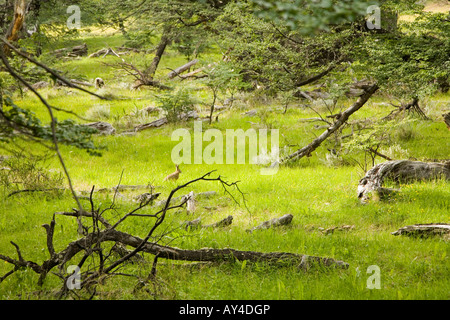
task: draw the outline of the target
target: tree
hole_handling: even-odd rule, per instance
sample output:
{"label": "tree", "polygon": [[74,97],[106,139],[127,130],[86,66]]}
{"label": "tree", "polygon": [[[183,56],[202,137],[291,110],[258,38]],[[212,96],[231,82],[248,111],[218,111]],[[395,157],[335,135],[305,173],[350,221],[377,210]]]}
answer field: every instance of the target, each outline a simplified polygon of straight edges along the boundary
{"label": "tree", "polygon": [[[10,25],[6,33],[6,39],[9,41],[14,42],[19,39],[19,35],[23,28],[25,20],[27,0],[14,0],[14,8],[13,17]],[[8,47],[5,44],[4,49],[5,53],[8,55],[10,51]]]}

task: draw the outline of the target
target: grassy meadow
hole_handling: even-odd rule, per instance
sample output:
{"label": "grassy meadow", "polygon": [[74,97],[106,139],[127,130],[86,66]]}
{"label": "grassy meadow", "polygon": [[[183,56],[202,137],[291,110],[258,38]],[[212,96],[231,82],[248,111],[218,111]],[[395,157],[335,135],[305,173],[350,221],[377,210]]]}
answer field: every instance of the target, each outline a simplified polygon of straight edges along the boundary
{"label": "grassy meadow", "polygon": [[[245,202],[236,190],[229,189],[239,203],[235,203],[217,182],[200,182],[180,191],[176,196],[193,192],[216,191],[216,195],[199,201],[197,211],[189,215],[184,209],[172,210],[159,230],[159,243],[184,249],[215,248],[228,248],[266,252],[288,252],[333,258],[349,263],[349,269],[313,269],[306,272],[294,266],[279,266],[245,262],[210,264],[159,260],[156,280],[141,290],[134,290],[137,283],[136,277],[118,276],[106,279],[97,289],[98,299],[410,299],[450,299],[450,243],[441,238],[413,238],[391,235],[401,227],[416,223],[450,222],[450,184],[445,181],[422,182],[400,186],[401,192],[389,200],[360,204],[356,190],[359,179],[364,175],[362,154],[349,155],[341,161],[330,160],[327,148],[333,148],[332,137],[309,157],[280,168],[275,175],[260,175],[260,166],[248,164],[181,164],[182,173],[178,182],[163,182],[164,177],[176,169],[171,157],[172,148],[179,142],[171,140],[172,132],[179,127],[193,131],[193,120],[147,130],[131,135],[119,135],[135,126],[157,119],[158,115],[142,115],[138,110],[150,106],[157,106],[156,91],[150,88],[130,91],[132,80],[102,62],[118,62],[118,57],[108,56],[104,58],[87,58],[53,61],[52,67],[76,75],[81,75],[91,82],[97,77],[104,78],[106,87],[92,90],[100,94],[114,96],[113,100],[103,101],[71,88],[44,88],[39,91],[51,105],[75,112],[82,117],[112,123],[118,131],[112,136],[95,136],[94,142],[105,147],[101,157],[89,156],[86,152],[73,147],[61,146],[61,151],[76,190],[85,195],[95,184],[95,190],[122,185],[153,185],[163,200],[175,186],[196,178],[212,170],[229,182],[239,181],[239,187],[245,194]],[[25,259],[41,263],[48,258],[45,230],[40,225],[50,222],[55,212],[68,211],[77,206],[68,192],[24,193],[8,197],[9,189],[2,186],[0,201],[0,254],[17,257],[12,241],[19,246]],[[279,129],[280,146],[291,152],[306,145],[325,129],[314,129],[315,123],[299,120],[318,116],[300,100],[292,102],[284,114],[284,106],[278,101],[251,92],[237,94],[233,107],[220,115],[218,122],[203,122],[203,130],[214,128],[224,133],[228,129]],[[401,148],[402,153],[393,156],[422,160],[450,159],[450,133],[440,117],[443,110],[450,110],[450,95],[439,94],[420,103],[430,120],[421,120],[413,116],[390,127],[391,143]],[[0,283],[0,299],[53,299],[62,282],[57,276],[49,274],[42,288],[37,286],[38,275],[31,270],[21,270]],[[53,49],[86,42],[91,53],[104,47],[121,45],[124,40],[120,34],[111,33],[107,36],[87,32],[78,38],[63,41]],[[62,250],[70,242],[78,238],[75,218],[57,215],[54,239],[56,251]],[[378,119],[393,110],[386,97],[378,94],[350,119]],[[171,86],[188,88],[193,96],[202,102],[196,106],[201,116],[206,116],[211,100],[211,93],[202,86],[201,82],[172,80]],[[116,200],[116,210],[107,212],[106,217],[113,222],[137,204],[131,200],[137,192],[125,191]],[[131,217],[119,229],[144,238],[152,224],[151,218]],[[216,222],[230,215],[234,218],[231,226],[215,229],[184,230],[181,223],[200,217],[203,224]],[[44,106],[29,91],[15,96],[16,105],[29,107],[42,119],[48,119]],[[294,216],[291,225],[248,233],[246,229],[288,213]],[[163,57],[156,77],[164,77],[170,70],[186,62],[185,58],[171,51]],[[119,272],[146,277],[151,270],[153,257],[146,254],[147,264],[125,264]],[[380,289],[368,289],[369,265],[380,269]],[[94,199],[96,206],[108,207],[115,194],[107,192],[95,192]],[[41,164],[45,169],[55,174],[63,171],[54,155]],[[144,66],[152,57],[133,54],[122,56],[128,61]],[[29,141],[17,141],[17,145],[44,154],[45,148]],[[350,224],[351,229],[326,234],[323,230]],[[0,264],[0,277],[14,268],[3,260]],[[58,120],[70,118],[83,122],[69,113],[56,112]],[[200,57],[206,61],[220,57],[220,52]],[[342,108],[348,107],[355,99],[338,102]],[[254,109],[259,112],[254,116],[248,117],[242,113]],[[325,113],[325,106],[318,102],[315,109]],[[152,213],[156,208],[146,207],[141,213]],[[81,203],[89,208],[89,201],[83,198]],[[225,96],[221,96],[218,105],[222,104]],[[385,160],[377,157],[377,164]],[[365,162],[368,170],[373,165]]]}

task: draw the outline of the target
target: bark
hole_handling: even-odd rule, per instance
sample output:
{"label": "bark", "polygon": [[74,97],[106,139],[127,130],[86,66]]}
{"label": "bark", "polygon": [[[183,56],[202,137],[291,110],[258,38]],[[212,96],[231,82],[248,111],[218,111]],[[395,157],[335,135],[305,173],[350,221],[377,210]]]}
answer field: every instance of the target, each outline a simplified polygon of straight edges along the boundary
{"label": "bark", "polygon": [[165,30],[160,41],[160,42],[157,47],[155,55],[150,66],[144,72],[146,78],[152,81],[156,72],[157,69],[162,56],[163,55],[166,48],[170,41],[168,34],[168,31]]}
{"label": "bark", "polygon": [[[332,134],[345,124],[350,116],[361,108],[378,89],[379,88],[377,84],[372,84],[358,99],[353,105],[343,112],[337,117],[335,122],[324,131],[319,137],[314,140],[308,145],[302,148],[282,159],[281,158],[281,163],[291,160],[296,159],[300,159],[306,156],[310,156],[312,152],[318,148],[321,144],[324,141]],[[278,164],[277,161],[271,165],[274,166]]]}
{"label": "bark", "polygon": [[[24,25],[26,10],[26,0],[14,0],[14,16],[5,37],[8,41],[12,42],[17,41],[22,30]],[[6,46],[4,46],[5,53],[9,56],[10,49]]]}
{"label": "bark", "polygon": [[383,188],[383,183],[387,180],[391,180],[397,183],[409,183],[420,180],[432,180],[442,178],[450,181],[450,161],[445,163],[431,162],[424,162],[405,160],[396,160],[394,161],[388,161],[377,165],[370,169],[360,181],[358,187],[358,197],[363,202],[367,201],[371,193],[376,192],[382,197],[393,192],[393,189]]}

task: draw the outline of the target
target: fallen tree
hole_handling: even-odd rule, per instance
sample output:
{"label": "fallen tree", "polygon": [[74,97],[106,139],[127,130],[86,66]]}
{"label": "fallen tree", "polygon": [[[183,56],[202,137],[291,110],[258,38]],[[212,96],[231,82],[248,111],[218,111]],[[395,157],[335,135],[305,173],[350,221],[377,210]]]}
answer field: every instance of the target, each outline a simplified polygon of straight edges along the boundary
{"label": "fallen tree", "polygon": [[370,169],[363,178],[359,181],[358,190],[358,198],[360,198],[362,202],[366,202],[372,193],[376,193],[381,198],[382,198],[398,190],[383,187],[384,182],[388,180],[398,183],[409,183],[422,180],[433,180],[441,178],[448,180],[450,180],[450,160],[444,163],[434,162],[425,162],[405,160],[395,160],[393,161],[387,161],[377,165]]}
{"label": "fallen tree", "polygon": [[278,162],[274,162],[272,165],[272,168],[281,163],[284,163],[291,160],[300,159],[306,156],[310,156],[312,152],[318,148],[327,138],[345,124],[350,116],[361,108],[378,89],[378,85],[375,83],[365,89],[364,93],[360,96],[356,102],[346,110],[339,114],[335,115],[335,120],[320,136],[313,140],[310,144],[283,158]]}
{"label": "fallen tree", "polygon": [[52,51],[51,54],[53,54],[57,57],[61,57],[65,56],[70,57],[77,57],[86,56],[88,52],[87,44],[83,42],[83,44],[75,46],[71,48],[63,48]]}
{"label": "fallen tree", "polygon": [[[140,254],[146,253],[154,256],[152,275],[156,273],[157,260],[161,258],[174,260],[212,262],[232,262],[236,260],[243,261],[297,265],[300,269],[305,269],[305,263],[308,267],[314,264],[325,267],[348,268],[347,263],[329,258],[320,257],[284,252],[267,252],[243,251],[230,248],[218,249],[209,248],[194,250],[189,250],[166,246],[158,243],[167,231],[160,235],[156,234],[156,230],[164,221],[169,210],[182,207],[186,201],[172,206],[171,201],[176,192],[198,181],[215,181],[221,183],[228,194],[230,188],[234,187],[242,194],[236,182],[228,183],[219,176],[215,178],[210,177],[213,171],[173,189],[168,196],[163,208],[152,214],[139,213],[138,211],[147,206],[149,202],[140,203],[138,207],[119,217],[116,222],[107,221],[103,214],[114,207],[115,196],[110,207],[105,209],[95,208],[92,196],[95,188],[92,188],[90,198],[91,210],[55,213],[50,223],[42,225],[46,229],[47,238],[46,242],[49,258],[40,264],[36,262],[24,259],[19,246],[13,242],[10,243],[16,248],[17,258],[14,258],[0,254],[0,259],[14,266],[12,270],[0,278],[0,283],[15,272],[25,269],[30,269],[39,274],[38,286],[42,286],[46,277],[50,272],[59,276],[63,281],[62,287],[58,294],[61,298],[71,292],[69,284],[73,280],[72,274],[65,274],[65,268],[69,264],[78,266],[80,279],[79,288],[88,290],[92,297],[100,280],[115,275],[124,275],[115,272],[121,265]],[[81,224],[83,232],[80,238],[70,242],[62,251],[56,252],[54,245],[54,233],[57,215],[76,217]],[[148,223],[148,234],[143,238],[118,230],[123,222],[132,217],[154,219],[154,223]],[[117,247],[124,248],[129,245],[133,250],[122,250],[119,259],[111,254],[112,249],[108,250],[106,244],[113,243]],[[90,266],[87,271],[82,272],[85,261],[95,259],[95,267]],[[230,223],[232,219],[228,218],[220,222],[207,227],[223,226]],[[80,253],[84,253],[79,262],[71,262]],[[146,281],[149,281],[155,277],[147,277]],[[56,267],[60,272],[52,272]],[[87,220],[90,225],[83,225]],[[77,296],[81,292],[77,289]]]}

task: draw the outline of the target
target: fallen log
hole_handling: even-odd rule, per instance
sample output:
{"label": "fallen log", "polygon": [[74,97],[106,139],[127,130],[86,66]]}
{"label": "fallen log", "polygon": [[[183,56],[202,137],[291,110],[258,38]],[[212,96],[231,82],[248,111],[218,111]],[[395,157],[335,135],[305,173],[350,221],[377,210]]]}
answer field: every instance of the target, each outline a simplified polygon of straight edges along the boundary
{"label": "fallen log", "polygon": [[[237,260],[242,261],[247,260],[251,262],[285,263],[300,264],[305,255],[283,252],[271,252],[267,253],[261,252],[236,250],[231,248],[219,249],[208,248],[195,250],[190,250],[164,246],[155,243],[147,242],[141,247],[141,251],[152,254],[165,259],[187,261],[209,261],[213,262],[222,261],[233,261]],[[142,243],[142,239],[113,229],[103,231],[99,236],[104,241],[118,241],[126,245],[136,248]],[[348,263],[328,258],[313,256],[307,256],[309,261],[314,262],[324,266],[332,267],[348,268]],[[72,253],[84,250],[83,239],[71,243]]]}
{"label": "fallen log", "polygon": [[416,237],[439,236],[444,236],[445,239],[450,239],[450,224],[442,223],[431,223],[429,224],[419,224],[406,226],[401,228],[396,231],[391,233],[391,234],[396,236],[401,235],[411,236]]}
{"label": "fallen log", "polygon": [[139,125],[135,127],[135,131],[140,131],[152,128],[156,128],[164,125],[168,123],[168,121],[166,117],[164,117],[146,124]]}
{"label": "fallen log", "polygon": [[264,222],[259,225],[245,231],[249,232],[253,232],[255,230],[263,229],[267,229],[273,227],[290,224],[293,218],[293,214],[287,214],[278,218],[274,218],[270,220]]}
{"label": "fallen log", "polygon": [[[139,125],[134,128],[136,132],[152,128],[156,128],[164,125],[168,123],[168,121],[167,117],[163,117],[161,118],[146,124]],[[198,118],[198,114],[194,111],[189,111],[191,112],[183,113],[179,116],[179,120],[187,120],[191,118],[196,119]]]}
{"label": "fallen log", "polygon": [[85,44],[78,45],[71,48],[63,48],[55,50],[50,53],[55,55],[58,57],[66,56],[71,57],[83,56],[87,55],[88,51],[87,44],[83,43]]}
{"label": "fallen log", "polygon": [[184,72],[190,68],[197,63],[198,63],[199,59],[195,59],[173,70],[167,75],[169,79],[172,79]]}
{"label": "fallen log", "polygon": [[445,163],[433,162],[425,162],[405,160],[396,160],[394,161],[387,161],[377,165],[370,169],[360,181],[357,189],[358,197],[363,203],[367,201],[371,193],[377,193],[381,198],[398,190],[386,188],[383,188],[383,183],[388,180],[390,180],[398,184],[401,183],[409,183],[421,180],[433,180],[441,178],[448,180],[450,180],[450,160]]}
{"label": "fallen log", "polygon": [[[67,248],[54,256],[53,264],[58,265],[64,261],[68,261],[79,252],[83,251],[87,243],[106,242],[118,242],[124,245],[136,248],[141,245],[140,251],[154,255],[158,255],[159,258],[179,261],[232,262],[236,260],[241,261],[258,262],[295,264],[299,265],[307,260],[311,263],[316,263],[322,266],[329,267],[348,268],[348,263],[330,258],[324,257],[313,256],[284,252],[269,252],[243,251],[230,248],[219,249],[207,248],[195,250],[182,249],[160,245],[152,242],[147,242],[143,243],[143,239],[114,229],[108,229],[95,234],[92,233],[87,236],[70,243]],[[0,255],[0,259],[6,260],[4,256]]]}

